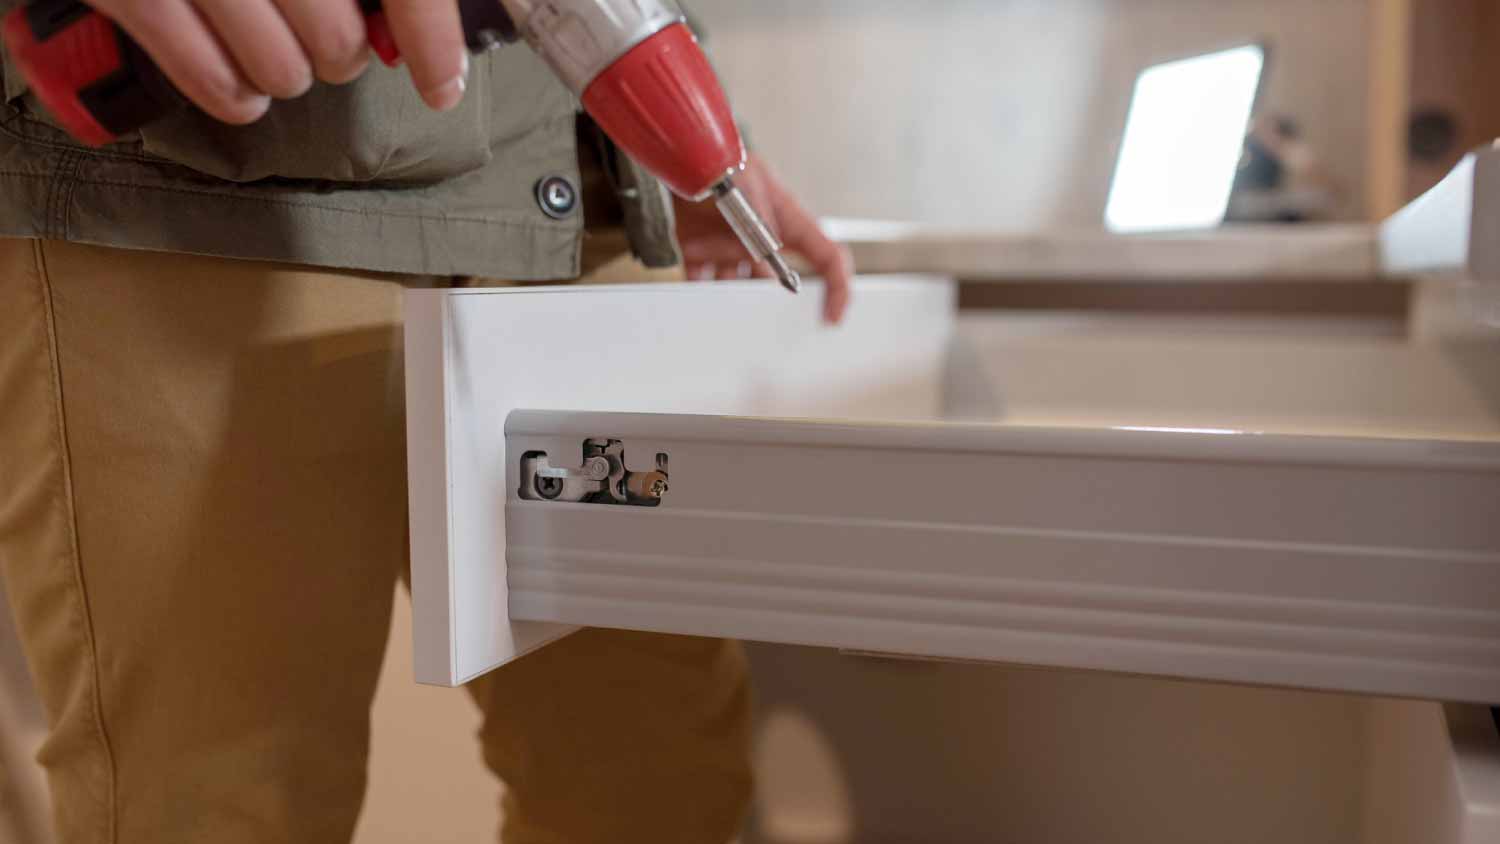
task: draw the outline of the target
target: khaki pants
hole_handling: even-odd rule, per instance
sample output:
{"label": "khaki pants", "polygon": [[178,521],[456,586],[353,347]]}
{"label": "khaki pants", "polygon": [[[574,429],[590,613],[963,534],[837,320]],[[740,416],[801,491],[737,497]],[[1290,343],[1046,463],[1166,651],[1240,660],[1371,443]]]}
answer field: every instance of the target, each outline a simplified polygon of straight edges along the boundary
{"label": "khaki pants", "polygon": [[[364,793],[370,706],[388,627],[394,582],[406,567],[403,401],[399,280],[198,257],[120,251],[55,242],[0,240],[0,565],[52,729],[40,757],[54,792],[63,844],[334,842],[349,840]],[[507,784],[503,841],[525,844],[727,841],[736,833],[748,800],[748,693],[742,655],[722,642],[590,630],[470,685],[486,720],[480,737],[488,766]]]}

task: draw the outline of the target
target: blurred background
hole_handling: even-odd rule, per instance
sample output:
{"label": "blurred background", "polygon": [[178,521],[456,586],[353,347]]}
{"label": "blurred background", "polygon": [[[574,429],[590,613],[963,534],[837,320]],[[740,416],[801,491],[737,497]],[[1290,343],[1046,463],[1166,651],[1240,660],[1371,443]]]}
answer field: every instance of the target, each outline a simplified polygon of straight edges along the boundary
{"label": "blurred background", "polygon": [[[945,229],[1026,234],[1100,230],[1137,77],[1153,64],[1251,42],[1263,43],[1269,55],[1230,218],[1303,224],[1324,251],[1352,253],[1325,281],[1260,293],[1263,279],[1237,278],[1235,288],[1050,285],[1044,302],[1019,278],[963,324],[966,337],[985,352],[1013,415],[1067,413],[1077,420],[1106,394],[1164,416],[1223,395],[1222,367],[1260,371],[1270,394],[1322,400],[1318,385],[1285,374],[1325,371],[1348,382],[1353,361],[1384,361],[1401,368],[1415,288],[1369,279],[1375,224],[1435,184],[1466,151],[1500,136],[1500,2],[1482,0],[690,0],[754,146],[821,217],[912,222]],[[1397,745],[1377,736],[1419,737],[1439,728],[1416,703],[1013,668],[897,662],[792,648],[753,647],[760,693],[761,800],[746,841],[764,844],[842,844],[855,841],[1225,841],[1336,844],[1386,840],[1370,809],[1392,786],[1372,761]],[[472,738],[479,719],[461,692],[412,685],[409,608],[401,595],[375,712],[370,794],[358,844],[442,844],[493,840],[499,800]],[[11,632],[0,626],[0,842],[44,843],[35,772],[27,761],[41,729]],[[1432,395],[1385,398],[1493,426],[1496,407],[1467,394],[1445,405]],[[1410,380],[1436,392],[1448,383],[1420,364]],[[1296,350],[1269,353],[1261,338],[1294,336]],[[1196,303],[1191,323],[1170,317],[1186,299]],[[1156,392],[1131,378],[1157,372]],[[1092,378],[1101,359],[1119,367]]]}
{"label": "blurred background", "polygon": [[[861,250],[878,269],[941,269],[965,280],[955,371],[970,373],[948,388],[948,411],[964,417],[1090,421],[1123,408],[1154,425],[1224,408],[1265,425],[1394,424],[1341,406],[1353,395],[1428,430],[1495,430],[1500,384],[1490,366],[1486,393],[1451,375],[1448,354],[1407,355],[1420,296],[1417,285],[1375,278],[1375,225],[1436,184],[1467,151],[1500,136],[1500,4],[1487,0],[694,0],[686,4],[724,79],[752,144],[823,218],[889,221],[971,236],[912,253],[896,226],[891,251]],[[744,844],[852,844],[856,842],[1254,842],[1342,844],[1426,841],[1420,822],[1402,827],[1401,800],[1442,780],[1442,759],[1426,752],[1443,732],[1441,709],[1414,702],[1022,668],[895,661],[793,647],[751,645],[758,692],[758,802]],[[1296,240],[1206,241],[1210,283],[1178,269],[1157,280],[1147,270],[1081,277],[1048,261],[1093,249],[1102,224],[1138,77],[1152,65],[1248,43],[1266,47],[1266,67],[1228,217],[1249,222],[1295,222]],[[374,781],[360,843],[473,841],[493,821],[492,794],[466,735],[478,722],[455,695],[410,686],[401,609],[377,717]],[[1020,270],[971,273],[970,249],[987,256],[1043,255]]]}
{"label": "blurred background", "polygon": [[1372,47],[1372,4],[1367,0],[939,0],[917,4],[880,0],[766,1],[696,0],[689,7],[703,22],[715,55],[755,144],[827,216],[905,219],[1016,230],[1099,225],[1136,77],[1148,65],[1261,38],[1273,45],[1264,110],[1304,120],[1309,144],[1327,152],[1330,175],[1348,191],[1335,214],[1347,218],[1363,215],[1372,112],[1365,93]]}
{"label": "blurred background", "polygon": [[694,0],[689,7],[710,38],[715,57],[754,143],[825,216],[902,219],[1018,230],[1099,225],[1136,76],[1149,65],[1256,39],[1268,45],[1270,56],[1259,114],[1287,120],[1319,161],[1334,198],[1325,216],[1340,220],[1380,219],[1435,182],[1466,149],[1500,135],[1500,97],[1496,97],[1500,7],[1487,0],[934,0],[917,5],[893,0]]}

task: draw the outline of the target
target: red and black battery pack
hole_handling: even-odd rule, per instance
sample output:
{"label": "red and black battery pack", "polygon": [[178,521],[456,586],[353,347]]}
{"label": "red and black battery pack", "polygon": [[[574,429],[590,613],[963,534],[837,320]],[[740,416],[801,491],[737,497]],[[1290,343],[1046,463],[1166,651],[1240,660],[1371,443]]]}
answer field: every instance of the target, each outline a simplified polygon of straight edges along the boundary
{"label": "red and black battery pack", "polygon": [[[0,24],[0,36],[33,93],[56,121],[78,140],[95,147],[135,131],[186,105],[186,101],[173,87],[154,62],[119,25],[80,0],[34,0],[11,11]],[[518,34],[508,14],[497,0],[458,0],[469,49],[479,51],[517,40]],[[388,64],[398,64],[400,53],[386,23],[380,0],[360,0],[373,50]]]}
{"label": "red and black battery pack", "polygon": [[182,106],[184,101],[151,60],[120,27],[79,0],[39,0],[14,9],[3,21],[3,36],[9,53],[38,99],[60,125],[81,142],[97,146],[135,130]]}

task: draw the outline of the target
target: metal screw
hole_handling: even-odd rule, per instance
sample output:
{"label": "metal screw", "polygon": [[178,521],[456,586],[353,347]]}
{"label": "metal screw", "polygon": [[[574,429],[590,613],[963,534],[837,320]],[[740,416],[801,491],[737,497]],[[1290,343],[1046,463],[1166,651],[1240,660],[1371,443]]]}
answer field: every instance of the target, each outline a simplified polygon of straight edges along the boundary
{"label": "metal screw", "polygon": [[636,498],[653,499],[660,499],[668,492],[668,479],[663,473],[659,472],[632,474],[629,479],[629,490],[631,495]]}

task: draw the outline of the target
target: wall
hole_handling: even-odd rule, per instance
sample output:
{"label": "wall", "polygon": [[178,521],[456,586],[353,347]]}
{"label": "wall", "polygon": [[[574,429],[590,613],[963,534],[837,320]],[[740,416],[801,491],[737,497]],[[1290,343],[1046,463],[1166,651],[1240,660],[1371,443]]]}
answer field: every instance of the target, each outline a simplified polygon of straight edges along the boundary
{"label": "wall", "polygon": [[4,586],[0,583],[0,841],[9,844],[46,844],[51,841],[50,806],[41,770],[33,761],[44,734],[46,721],[40,703],[35,697],[29,673],[14,624]]}
{"label": "wall", "polygon": [[688,5],[710,35],[715,58],[758,148],[771,158],[819,214],[903,218],[1019,229],[1099,224],[1135,74],[1153,62],[1264,37],[1274,46],[1265,105],[1300,119],[1338,182],[1348,188],[1345,204],[1350,215],[1361,213],[1366,140],[1367,0],[934,0],[918,3],[889,0],[692,0]]}
{"label": "wall", "polygon": [[1012,667],[902,662],[847,656],[825,650],[757,646],[752,650],[763,710],[758,751],[761,801],[747,844],[971,844],[988,841],[1041,842],[1354,844],[1360,840],[1365,700],[1351,697]]}
{"label": "wall", "polygon": [[1435,185],[1466,151],[1500,136],[1500,60],[1495,45],[1500,42],[1500,10],[1492,0],[1422,0],[1412,17],[1412,60],[1410,86],[1410,108],[1415,109],[1438,108],[1453,114],[1459,122],[1458,146],[1442,161],[1412,163],[1408,174],[1407,198],[1415,197]]}
{"label": "wall", "polygon": [[1365,207],[1367,220],[1384,220],[1406,204],[1408,185],[1408,131],[1412,62],[1413,0],[1369,0],[1369,46],[1366,100],[1370,130],[1366,159]]}
{"label": "wall", "polygon": [[[1500,139],[1500,92],[1496,91],[1494,80],[1500,77],[1500,53],[1492,49],[1487,54],[1486,74],[1491,84],[1485,88],[1487,107],[1484,118],[1484,128],[1489,136]],[[1483,36],[1490,45],[1500,44],[1500,6],[1492,5],[1485,8],[1484,16],[1481,22]]]}
{"label": "wall", "polygon": [[1427,702],[1386,700],[1372,702],[1364,722],[1368,743],[1364,787],[1368,797],[1363,815],[1364,844],[1405,844],[1419,841],[1425,844],[1455,844],[1465,840],[1460,827],[1461,784],[1457,781],[1447,724],[1441,707]]}

